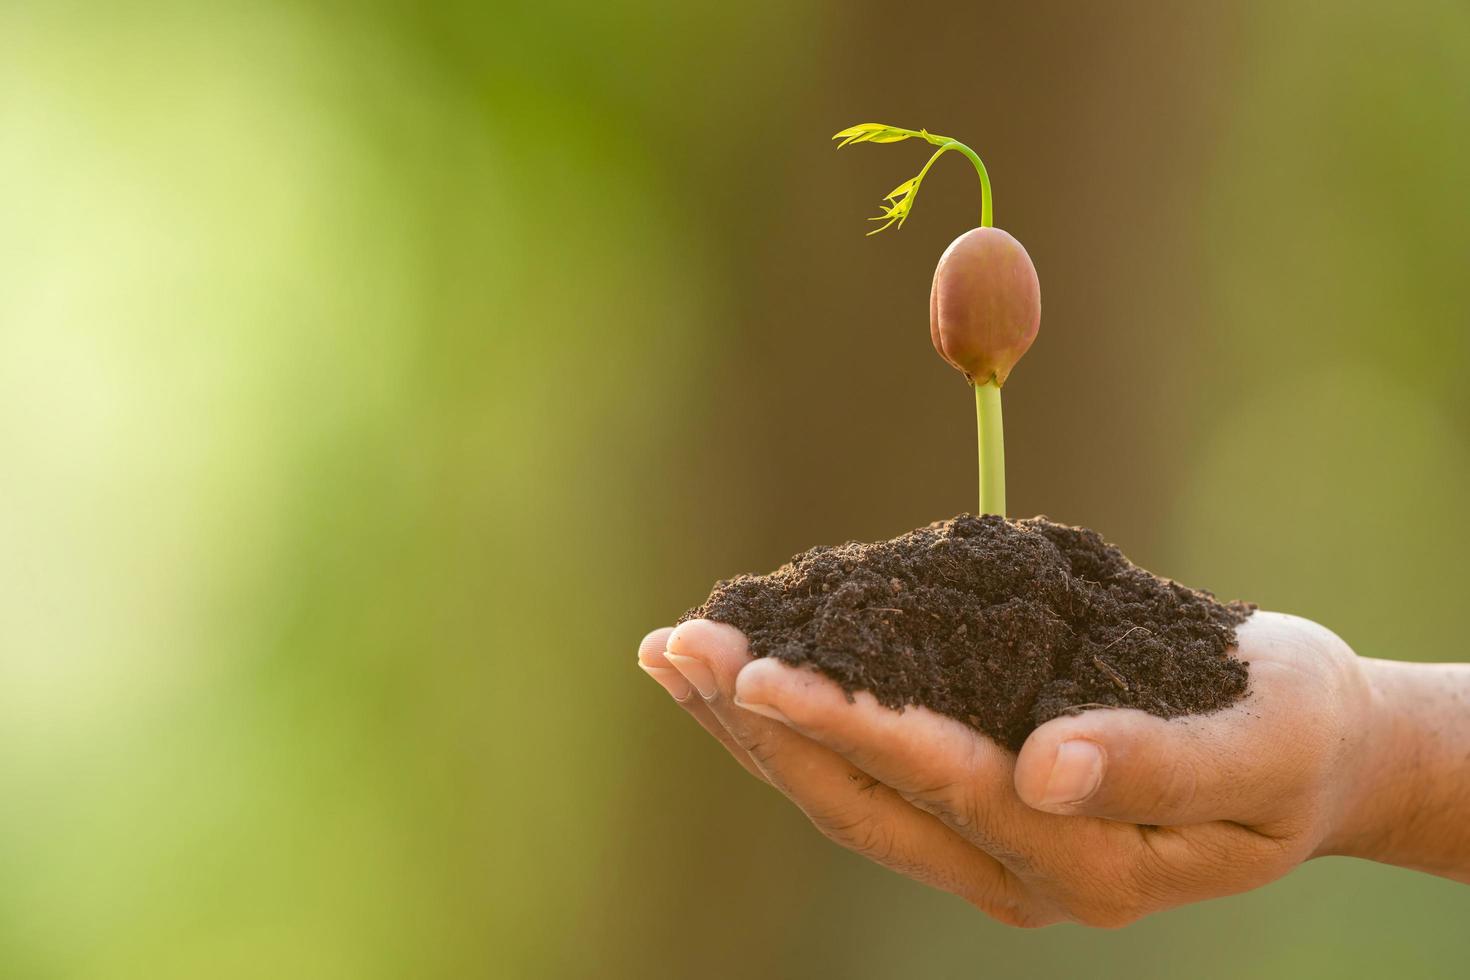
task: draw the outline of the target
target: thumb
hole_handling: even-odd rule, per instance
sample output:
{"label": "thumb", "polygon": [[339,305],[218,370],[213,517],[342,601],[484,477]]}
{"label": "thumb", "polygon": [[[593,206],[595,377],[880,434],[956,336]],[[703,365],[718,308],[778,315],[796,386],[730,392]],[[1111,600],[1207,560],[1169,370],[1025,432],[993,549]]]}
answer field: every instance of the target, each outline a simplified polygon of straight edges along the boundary
{"label": "thumb", "polygon": [[1092,816],[1139,824],[1180,825],[1225,820],[1251,823],[1268,821],[1272,804],[1278,801],[1283,767],[1290,769],[1289,746],[1269,746],[1244,712],[1231,709],[1216,714],[1165,720],[1135,709],[1102,709],[1046,722],[1030,735],[1018,755],[1014,776],[1017,793],[1028,806],[1051,813]]}

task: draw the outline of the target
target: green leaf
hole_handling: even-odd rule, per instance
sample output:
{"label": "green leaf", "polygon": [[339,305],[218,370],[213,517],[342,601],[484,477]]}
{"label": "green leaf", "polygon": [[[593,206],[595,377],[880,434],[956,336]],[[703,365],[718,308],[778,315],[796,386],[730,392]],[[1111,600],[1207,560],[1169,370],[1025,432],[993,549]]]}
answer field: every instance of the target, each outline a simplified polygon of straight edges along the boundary
{"label": "green leaf", "polygon": [[886,223],[867,234],[870,236],[891,226],[896,222],[901,226],[908,213],[908,200],[897,201],[893,206],[879,205],[882,212],[879,216],[871,217],[866,220],[873,221],[881,221]]}
{"label": "green leaf", "polygon": [[920,134],[909,130],[877,123],[862,123],[843,130],[833,135],[832,139],[842,139],[839,148],[855,143],[862,142],[890,143],[902,141]]}
{"label": "green leaf", "polygon": [[867,234],[872,235],[897,223],[901,228],[911,210],[923,178],[936,160],[948,150],[957,149],[968,155],[975,166],[981,181],[982,198],[981,225],[988,225],[990,221],[989,184],[983,165],[969,148],[948,137],[933,134],[925,129],[910,130],[878,123],[860,123],[842,130],[833,135],[832,139],[840,141],[838,148],[862,142],[881,143],[896,143],[912,138],[919,138],[939,148],[931,157],[919,174],[895,187],[884,199],[888,204],[880,205],[883,214],[867,220],[884,223]]}
{"label": "green leaf", "polygon": [[916,190],[919,178],[916,176],[904,182],[890,192],[885,198],[887,200],[893,200],[901,196],[907,196],[915,190]]}
{"label": "green leaf", "polygon": [[863,123],[847,128],[833,135],[833,139],[855,136],[864,133],[870,133],[885,130],[892,128],[884,124],[872,123]]}
{"label": "green leaf", "polygon": [[[865,237],[869,237],[882,231],[893,225],[897,221],[902,220],[898,217],[888,218],[887,223],[867,233]],[[884,220],[881,218],[873,218],[872,220]]]}

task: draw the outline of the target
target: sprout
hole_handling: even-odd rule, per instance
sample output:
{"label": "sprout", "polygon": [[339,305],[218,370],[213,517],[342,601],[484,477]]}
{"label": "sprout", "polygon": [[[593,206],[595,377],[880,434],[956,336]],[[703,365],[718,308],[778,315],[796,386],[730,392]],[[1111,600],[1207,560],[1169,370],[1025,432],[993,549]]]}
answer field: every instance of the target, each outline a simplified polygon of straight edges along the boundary
{"label": "sprout", "polygon": [[942,358],[964,374],[975,390],[979,457],[979,513],[1006,515],[1001,388],[1014,366],[1036,338],[1040,317],[1039,281],[1028,253],[1013,236],[993,226],[990,180],[984,164],[971,148],[949,137],[875,123],[863,123],[834,134],[841,147],[861,142],[892,143],[916,137],[938,147],[917,175],[895,187],[885,198],[882,214],[869,220],[884,222],[871,235],[907,220],[926,173],[950,149],[963,153],[975,168],[981,184],[981,225],[956,238],[939,259],[931,291],[930,310],[931,341]]}
{"label": "sprout", "polygon": [[988,174],[983,163],[975,152],[957,140],[929,133],[925,130],[911,130],[874,123],[863,123],[838,132],[832,138],[842,140],[838,148],[861,142],[892,143],[914,138],[922,139],[938,148],[917,175],[894,189],[885,199],[892,203],[882,206],[883,214],[869,220],[886,222],[867,234],[872,235],[889,227],[896,222],[901,226],[908,214],[923,179],[940,156],[951,150],[961,152],[971,161],[981,182],[982,196],[981,227],[991,226],[991,195]]}

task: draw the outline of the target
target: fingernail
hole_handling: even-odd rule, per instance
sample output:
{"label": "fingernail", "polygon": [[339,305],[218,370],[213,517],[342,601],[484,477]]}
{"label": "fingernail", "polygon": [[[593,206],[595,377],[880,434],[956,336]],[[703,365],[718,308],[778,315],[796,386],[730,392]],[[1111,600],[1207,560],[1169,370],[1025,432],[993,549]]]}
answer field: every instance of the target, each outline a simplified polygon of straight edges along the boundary
{"label": "fingernail", "polygon": [[734,704],[744,709],[771,719],[788,726],[792,724],[789,718],[778,709],[770,705],[745,701],[736,696]]}
{"label": "fingernail", "polygon": [[1042,803],[1050,805],[1077,804],[1088,798],[1099,786],[1103,775],[1104,759],[1100,747],[1091,741],[1077,739],[1063,742],[1058,748],[1055,760],[1043,796]]}
{"label": "fingernail", "polygon": [[704,699],[709,700],[716,694],[717,690],[714,675],[707,665],[695,658],[665,652],[665,657],[689,683],[693,685]]}
{"label": "fingernail", "polygon": [[677,670],[667,667],[652,667],[639,664],[640,668],[657,682],[677,701],[682,702],[688,699],[693,693],[693,689],[690,684]]}

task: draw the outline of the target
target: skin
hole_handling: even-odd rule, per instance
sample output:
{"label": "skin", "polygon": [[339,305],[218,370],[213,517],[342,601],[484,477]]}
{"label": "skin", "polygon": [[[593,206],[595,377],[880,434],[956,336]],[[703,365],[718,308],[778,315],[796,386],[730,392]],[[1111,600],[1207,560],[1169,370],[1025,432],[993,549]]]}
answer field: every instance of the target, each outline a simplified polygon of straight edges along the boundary
{"label": "skin", "polygon": [[860,692],[851,703],[834,683],[812,671],[749,656],[745,635],[730,626],[701,620],[651,632],[639,646],[639,665],[750,773],[782,792],[829,838],[895,871],[960,896],[999,921],[1029,928],[1068,920],[1101,927],[1120,927],[1155,911],[1260,887],[1316,856],[1347,854],[1470,881],[1470,665],[1410,664],[1359,658],[1331,631],[1298,617],[1260,611],[1238,630],[1239,656],[1251,665],[1251,692],[1243,702],[1218,713],[1166,721],[1132,709],[1095,710],[1042,724],[1015,756],[959,722],[918,707],[894,712]]}

